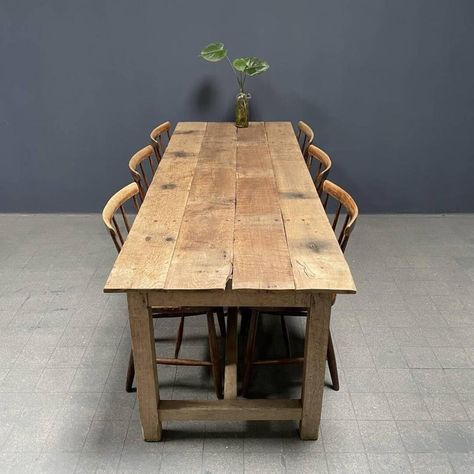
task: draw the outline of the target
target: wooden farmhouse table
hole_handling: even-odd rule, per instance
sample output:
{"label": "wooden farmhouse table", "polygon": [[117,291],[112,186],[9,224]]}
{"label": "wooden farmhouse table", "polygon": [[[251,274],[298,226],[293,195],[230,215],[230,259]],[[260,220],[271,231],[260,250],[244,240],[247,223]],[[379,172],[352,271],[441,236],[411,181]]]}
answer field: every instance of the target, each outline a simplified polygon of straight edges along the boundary
{"label": "wooden farmhouse table", "polygon": [[[327,218],[303,158],[290,122],[256,122],[243,129],[238,129],[231,123],[179,122],[175,130],[127,239],[115,263],[105,286],[104,292],[123,292],[127,295],[140,415],[144,440],[159,441],[162,436],[161,422],[168,420],[299,420],[301,439],[317,439],[320,422],[332,294],[356,292],[350,271]],[[229,307],[224,376],[224,399],[196,401],[160,400],[153,324],[149,307]],[[310,311],[307,318],[301,399],[237,399],[237,307],[306,307]]]}

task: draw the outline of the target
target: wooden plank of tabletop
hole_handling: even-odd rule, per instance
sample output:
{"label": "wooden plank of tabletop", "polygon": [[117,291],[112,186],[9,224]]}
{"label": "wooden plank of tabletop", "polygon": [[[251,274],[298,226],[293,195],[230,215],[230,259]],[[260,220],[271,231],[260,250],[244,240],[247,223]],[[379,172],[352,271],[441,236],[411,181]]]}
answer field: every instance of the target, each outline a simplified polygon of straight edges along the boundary
{"label": "wooden plank of tabletop", "polygon": [[355,292],[355,287],[351,273],[344,256],[341,251],[304,161],[290,122],[267,122],[265,126],[272,160],[276,184],[279,194],[279,201],[284,222],[289,251],[293,270],[296,290],[338,290],[345,292]]}
{"label": "wooden plank of tabletop", "polygon": [[198,160],[181,227],[165,285],[165,289],[198,289],[202,290],[225,289],[226,284],[232,273],[233,243],[233,232],[235,207],[236,129],[232,123],[208,123],[203,142],[199,153]]}
{"label": "wooden plank of tabletop", "polygon": [[234,263],[232,289],[294,289],[294,280],[280,207],[278,194],[269,150],[265,133],[264,123],[252,123],[248,129],[239,129],[237,135],[237,154],[236,203],[234,234]]}
{"label": "wooden plank of tabletop", "polygon": [[207,124],[200,122],[185,122],[177,125],[165,153],[126,241],[116,261],[105,286],[105,291],[114,291],[138,289],[163,289],[174,250],[196,166],[197,161]]}

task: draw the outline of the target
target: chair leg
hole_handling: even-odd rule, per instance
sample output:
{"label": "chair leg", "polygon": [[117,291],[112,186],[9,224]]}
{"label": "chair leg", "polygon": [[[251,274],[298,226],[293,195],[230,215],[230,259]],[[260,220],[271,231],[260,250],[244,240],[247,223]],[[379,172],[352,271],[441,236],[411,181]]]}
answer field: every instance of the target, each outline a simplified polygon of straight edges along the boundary
{"label": "chair leg", "polygon": [[291,350],[289,334],[284,315],[281,315],[280,318],[281,326],[285,345],[288,359],[289,358],[291,358]]}
{"label": "chair leg", "polygon": [[242,386],[242,394],[245,396],[247,393],[251,378],[253,366],[255,351],[256,340],[257,330],[257,326],[259,314],[256,310],[252,310],[248,331],[246,348],[244,366],[244,374]]}
{"label": "chair leg", "polygon": [[183,337],[184,323],[184,316],[182,316],[180,320],[180,324],[179,325],[177,334],[176,339],[175,351],[174,356],[175,359],[178,358]]}
{"label": "chair leg", "polygon": [[222,386],[222,375],[219,351],[214,318],[214,312],[208,312],[207,315],[208,333],[209,341],[210,357],[212,364],[212,371],[214,382],[215,387],[216,395],[218,399],[223,399]]}
{"label": "chair leg", "polygon": [[218,321],[220,332],[221,337],[225,337],[226,335],[226,326],[224,314],[224,313],[221,307],[216,310],[217,314]]}
{"label": "chair leg", "polygon": [[126,384],[126,391],[129,393],[135,392],[137,390],[132,387],[135,373],[134,365],[133,352],[134,351],[130,350],[129,360],[127,373]]}
{"label": "chair leg", "polygon": [[240,335],[244,336],[246,338],[250,321],[251,313],[249,309],[250,308],[241,307],[243,308],[239,308],[239,311],[241,315],[240,326]]}
{"label": "chair leg", "polygon": [[327,353],[327,357],[328,365],[334,390],[337,391],[339,390],[339,382],[338,375],[336,358],[334,348],[330,331],[329,330],[328,344]]}

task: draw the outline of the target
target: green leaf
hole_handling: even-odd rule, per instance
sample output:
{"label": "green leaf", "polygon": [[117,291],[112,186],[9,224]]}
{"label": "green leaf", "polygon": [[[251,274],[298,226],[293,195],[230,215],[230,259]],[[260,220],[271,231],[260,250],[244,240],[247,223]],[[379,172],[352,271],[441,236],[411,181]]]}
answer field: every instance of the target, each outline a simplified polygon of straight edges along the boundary
{"label": "green leaf", "polygon": [[206,46],[200,53],[200,57],[205,60],[212,62],[217,62],[223,59],[227,56],[227,51],[224,47],[224,44],[218,42],[216,43],[212,43]]}
{"label": "green leaf", "polygon": [[245,72],[245,68],[247,67],[247,63],[245,58],[238,58],[234,60],[232,64],[233,64],[234,69],[241,72]]}
{"label": "green leaf", "polygon": [[270,68],[267,62],[261,59],[254,57],[244,57],[242,58],[238,58],[233,61],[233,66],[236,70],[244,73],[249,76],[255,76],[264,72]]}
{"label": "green leaf", "polygon": [[252,77],[260,74],[268,70],[270,66],[265,60],[254,57],[248,57],[250,58],[245,58],[247,62],[247,65],[244,71],[247,75]]}

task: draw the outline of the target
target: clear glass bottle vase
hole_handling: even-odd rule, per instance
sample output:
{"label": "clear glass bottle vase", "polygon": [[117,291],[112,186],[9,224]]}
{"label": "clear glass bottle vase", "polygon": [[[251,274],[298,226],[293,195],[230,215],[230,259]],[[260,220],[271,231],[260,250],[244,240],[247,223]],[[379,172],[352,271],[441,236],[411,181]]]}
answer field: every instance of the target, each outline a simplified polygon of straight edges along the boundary
{"label": "clear glass bottle vase", "polygon": [[249,121],[249,102],[251,95],[242,91],[236,97],[235,117],[235,121],[236,127],[240,128],[244,128],[248,127]]}

